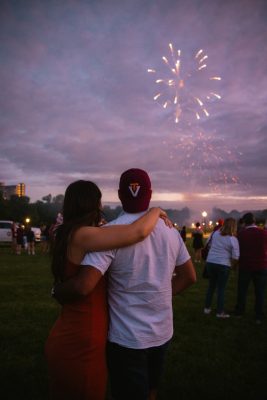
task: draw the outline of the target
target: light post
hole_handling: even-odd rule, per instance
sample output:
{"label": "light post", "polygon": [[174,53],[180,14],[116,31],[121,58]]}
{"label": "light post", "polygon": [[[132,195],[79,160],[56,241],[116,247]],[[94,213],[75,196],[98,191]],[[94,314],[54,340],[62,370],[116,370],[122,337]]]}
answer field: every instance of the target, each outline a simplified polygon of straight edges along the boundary
{"label": "light post", "polygon": [[203,211],[202,214],[203,219],[204,233],[206,233],[206,221],[207,215],[208,215],[206,211]]}
{"label": "light post", "polygon": [[26,225],[27,224],[29,224],[31,220],[30,219],[28,216],[27,218],[25,218]]}

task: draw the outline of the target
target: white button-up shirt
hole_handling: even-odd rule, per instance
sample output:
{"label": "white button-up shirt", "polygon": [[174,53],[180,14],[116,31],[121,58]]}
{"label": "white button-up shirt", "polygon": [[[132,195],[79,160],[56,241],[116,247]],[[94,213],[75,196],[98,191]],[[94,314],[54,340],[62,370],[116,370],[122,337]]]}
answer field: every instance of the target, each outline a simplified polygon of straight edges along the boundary
{"label": "white button-up shirt", "polygon": [[[162,345],[168,341],[173,335],[172,290],[171,280],[175,266],[182,265],[191,258],[180,235],[175,228],[170,229],[160,218],[153,231],[145,240],[136,244],[120,249],[102,252],[88,253],[83,260],[82,265],[94,266],[104,274],[109,267],[108,295],[110,320],[109,333],[109,341],[131,348],[145,348]],[[124,213],[110,224],[128,224],[140,217],[144,213],[132,214]]]}

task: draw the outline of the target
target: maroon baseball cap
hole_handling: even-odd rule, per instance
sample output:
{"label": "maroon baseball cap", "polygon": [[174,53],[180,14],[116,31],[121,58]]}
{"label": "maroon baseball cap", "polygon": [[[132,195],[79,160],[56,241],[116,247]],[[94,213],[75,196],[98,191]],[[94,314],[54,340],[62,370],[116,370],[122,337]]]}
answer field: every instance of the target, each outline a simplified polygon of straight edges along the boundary
{"label": "maroon baseball cap", "polygon": [[149,177],[147,173],[141,169],[133,168],[124,172],[120,177],[119,190],[118,192],[124,211],[131,213],[135,213],[144,211],[148,209],[151,197],[152,192],[151,187],[151,182]]}

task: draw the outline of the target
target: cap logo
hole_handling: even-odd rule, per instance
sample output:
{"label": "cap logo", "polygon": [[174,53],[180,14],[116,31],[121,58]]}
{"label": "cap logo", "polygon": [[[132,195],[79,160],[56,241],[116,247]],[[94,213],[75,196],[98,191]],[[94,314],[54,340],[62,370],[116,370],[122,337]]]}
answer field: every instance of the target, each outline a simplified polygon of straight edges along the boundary
{"label": "cap logo", "polygon": [[140,185],[137,183],[130,183],[129,188],[130,191],[133,197],[137,197],[138,193],[140,189]]}

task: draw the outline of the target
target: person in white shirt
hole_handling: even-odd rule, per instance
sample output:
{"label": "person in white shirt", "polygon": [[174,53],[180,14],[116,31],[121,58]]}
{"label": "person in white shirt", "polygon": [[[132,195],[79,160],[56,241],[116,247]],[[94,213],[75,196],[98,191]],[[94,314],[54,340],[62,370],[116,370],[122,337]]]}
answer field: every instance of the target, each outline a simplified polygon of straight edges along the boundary
{"label": "person in white shirt", "polygon": [[224,297],[226,285],[228,280],[231,267],[236,264],[239,258],[239,244],[236,237],[237,229],[237,225],[235,219],[231,218],[227,218],[224,222],[223,226],[218,230],[212,233],[208,240],[211,244],[206,263],[207,271],[209,279],[209,283],[206,295],[204,314],[210,314],[213,295],[217,288],[217,309],[216,316],[219,318],[229,318],[230,315],[224,312]]}
{"label": "person in white shirt", "polygon": [[[108,296],[110,323],[109,328],[107,354],[112,396],[116,400],[140,400],[155,399],[159,380],[162,372],[164,356],[173,332],[172,295],[180,292],[195,282],[196,278],[195,271],[189,254],[180,235],[176,229],[168,229],[163,221],[159,221],[151,234],[141,243],[121,249],[95,253],[88,253],[81,264],[98,269],[103,274],[108,270]],[[131,169],[126,171],[120,176],[119,195],[123,208],[123,213],[111,224],[129,224],[139,217],[148,209],[152,193],[150,179],[145,171],[138,169]]]}

